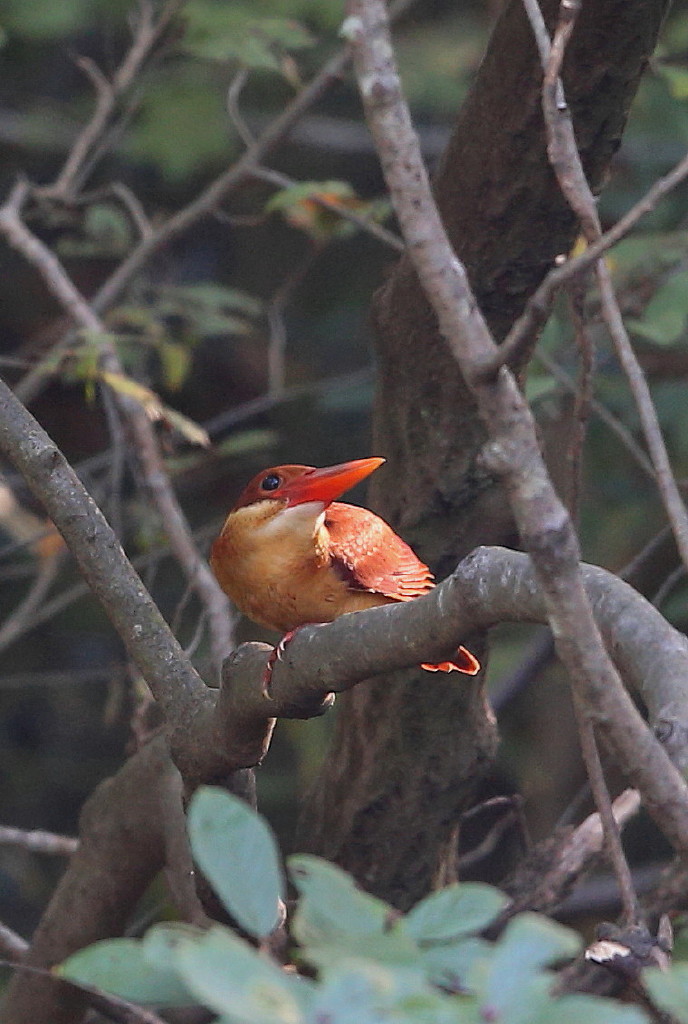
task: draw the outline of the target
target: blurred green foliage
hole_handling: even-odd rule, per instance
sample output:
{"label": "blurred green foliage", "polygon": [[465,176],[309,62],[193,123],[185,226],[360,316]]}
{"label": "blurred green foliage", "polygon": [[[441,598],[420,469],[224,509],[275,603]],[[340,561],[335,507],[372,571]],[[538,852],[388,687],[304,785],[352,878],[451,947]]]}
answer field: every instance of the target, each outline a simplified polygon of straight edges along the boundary
{"label": "blurred green foliage", "polygon": [[[494,921],[509,899],[491,886],[468,883],[451,885],[422,900],[406,915],[360,890],[343,870],[316,857],[301,855],[288,858],[288,872],[299,897],[291,922],[291,936],[299,945],[290,954],[306,971],[302,974],[286,971],[221,924],[204,931],[181,925],[157,925],[142,939],[108,939],[76,953],[57,968],[60,976],[138,1002],[168,1006],[205,1005],[225,1024],[374,1024],[384,1020],[401,1024],[476,1024],[489,1019],[511,1024],[573,1024],[584,1018],[589,1024],[643,1024],[648,1018],[638,1008],[587,995],[551,995],[555,975],[547,968],[575,957],[582,943],[576,933],[534,913],[514,916],[495,943],[488,942],[478,934]],[[206,787],[196,792],[190,806],[189,831],[193,853],[227,910],[250,936],[265,941],[275,926],[285,889],[276,844],[264,821],[227,792]],[[654,978],[653,993],[661,1004],[675,1010],[686,990],[680,966],[667,976]],[[259,903],[247,906],[247,893]]]}

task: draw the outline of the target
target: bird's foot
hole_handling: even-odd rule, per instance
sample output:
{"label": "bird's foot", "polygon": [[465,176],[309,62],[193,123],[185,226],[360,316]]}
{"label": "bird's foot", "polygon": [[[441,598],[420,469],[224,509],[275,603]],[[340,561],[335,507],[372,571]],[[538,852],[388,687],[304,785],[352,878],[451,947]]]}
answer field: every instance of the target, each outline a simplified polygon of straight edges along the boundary
{"label": "bird's foot", "polygon": [[480,670],[481,666],[479,662],[469,650],[462,646],[457,651],[455,660],[442,662],[436,664],[422,663],[421,666],[424,670],[434,672],[450,672],[455,671],[472,676],[477,674]]}
{"label": "bird's foot", "polygon": [[284,653],[287,645],[290,642],[297,631],[297,629],[286,632],[279,642],[273,649],[269,656],[263,673],[262,682],[262,692],[264,696],[271,698],[270,688],[272,680],[272,676],[275,664],[282,659]]}

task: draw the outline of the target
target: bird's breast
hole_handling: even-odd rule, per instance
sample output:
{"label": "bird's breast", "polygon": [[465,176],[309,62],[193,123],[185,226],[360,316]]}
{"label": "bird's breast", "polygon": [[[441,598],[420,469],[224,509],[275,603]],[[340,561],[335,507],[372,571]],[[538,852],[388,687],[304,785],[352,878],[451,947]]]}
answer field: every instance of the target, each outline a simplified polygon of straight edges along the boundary
{"label": "bird's breast", "polygon": [[262,522],[254,520],[249,530],[248,514],[230,522],[238,513],[233,513],[213,548],[211,560],[214,571],[223,589],[242,612],[260,624],[285,632],[307,623],[332,621],[342,614],[386,602],[382,596],[353,590],[333,565],[327,549],[327,537],[322,525],[322,508],[309,509],[299,505]]}

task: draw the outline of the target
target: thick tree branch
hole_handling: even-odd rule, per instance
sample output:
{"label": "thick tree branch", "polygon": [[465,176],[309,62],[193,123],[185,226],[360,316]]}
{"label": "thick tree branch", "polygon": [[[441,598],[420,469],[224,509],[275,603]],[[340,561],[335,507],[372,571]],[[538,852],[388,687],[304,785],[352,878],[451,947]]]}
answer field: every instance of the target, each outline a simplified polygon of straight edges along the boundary
{"label": "thick tree branch", "polygon": [[[502,478],[523,543],[531,555],[560,657],[567,667],[584,739],[584,750],[601,812],[608,827],[608,845],[619,874],[629,917],[635,914],[636,903],[601,774],[595,770],[593,722],[613,745],[614,739],[605,728],[605,702],[599,683],[622,699],[620,680],[606,652],[585,593],[579,567],[580,553],[571,520],[550,482],[539,450],[533,416],[510,373],[504,367],[492,383],[480,383],[481,364],[496,359],[497,346],[476,303],[465,269],[453,251],[434,202],[398,76],[384,3],[379,0],[350,0],[346,29],[354,47],[354,61],[364,106],[411,260],[438,321],[439,328],[471,389],[490,438],[482,459],[491,471]],[[683,803],[682,819],[688,806],[688,791],[677,771],[672,782]],[[548,96],[554,106],[561,88],[556,77]],[[655,794],[651,798],[656,812],[662,811]],[[654,767],[661,771],[661,760]]]}

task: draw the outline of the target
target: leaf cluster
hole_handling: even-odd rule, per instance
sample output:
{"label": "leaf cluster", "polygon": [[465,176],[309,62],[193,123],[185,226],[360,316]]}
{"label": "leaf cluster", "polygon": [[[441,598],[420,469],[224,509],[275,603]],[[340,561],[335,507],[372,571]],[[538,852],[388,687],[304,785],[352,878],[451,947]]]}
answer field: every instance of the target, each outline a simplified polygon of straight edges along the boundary
{"label": "leaf cluster", "polygon": [[[346,872],[314,856],[298,855],[288,858],[288,873],[299,896],[290,923],[293,966],[282,967],[266,954],[265,943],[282,921],[285,886],[277,844],[267,823],[237,797],[207,786],[195,793],[187,822],[194,857],[232,917],[256,941],[257,948],[218,923],[204,931],[181,924],[156,924],[142,940],[120,938],[100,942],[71,956],[56,971],[61,977],[138,1002],[163,1006],[201,1005],[211,1010],[221,1024],[372,1024],[389,1020],[413,1024],[475,1024],[487,1020],[516,1024],[586,1021],[590,1024],[641,1024],[646,1018],[637,1008],[586,995],[552,996],[552,965],[577,955],[581,943],[576,933],[537,914],[523,913],[513,918],[495,943],[480,936],[506,904],[508,898],[492,886],[478,883],[453,884],[425,898],[406,915],[360,890]],[[675,1008],[687,981],[678,967],[668,980],[652,979],[653,990],[667,1007]]]}

